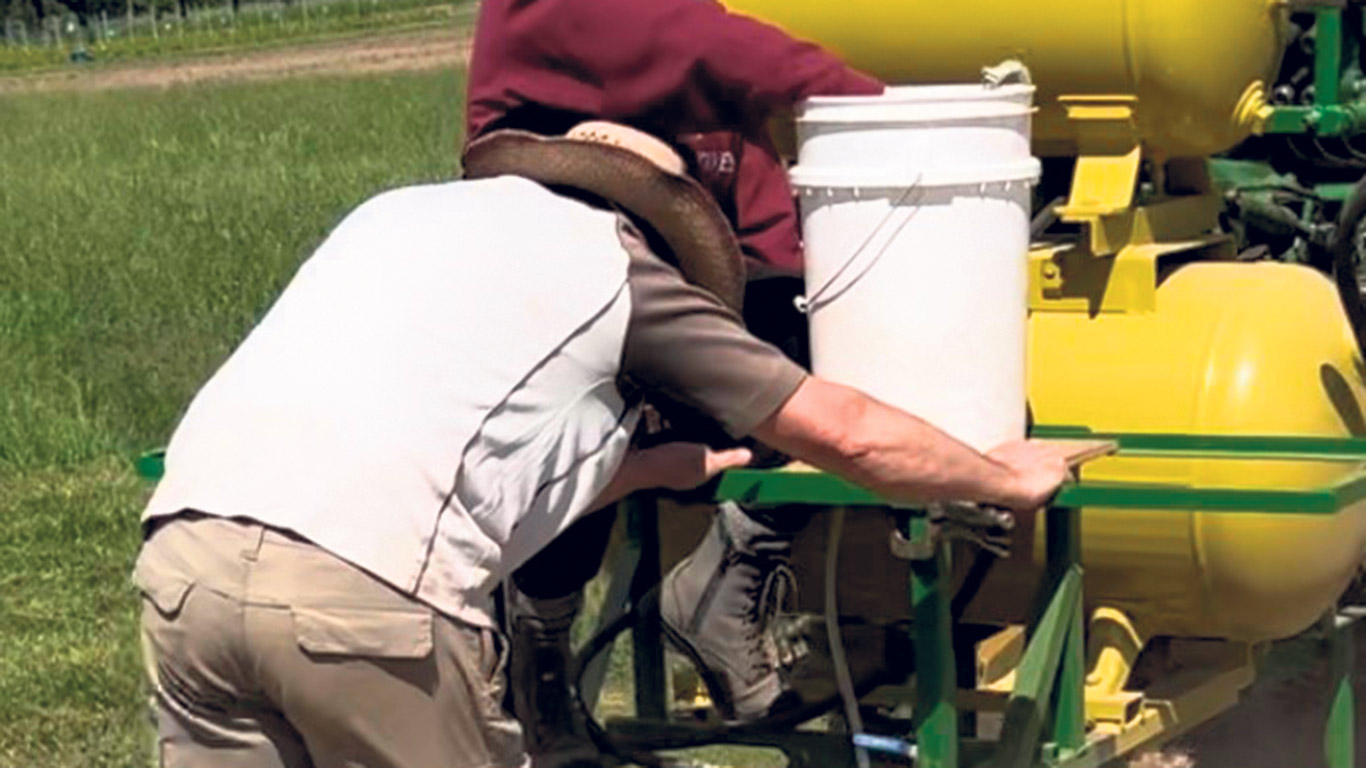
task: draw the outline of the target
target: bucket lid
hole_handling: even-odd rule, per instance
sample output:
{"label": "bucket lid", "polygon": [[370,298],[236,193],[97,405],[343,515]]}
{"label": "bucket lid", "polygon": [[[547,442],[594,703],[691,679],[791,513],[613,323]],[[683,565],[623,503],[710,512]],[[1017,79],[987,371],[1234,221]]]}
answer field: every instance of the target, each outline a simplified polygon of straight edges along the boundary
{"label": "bucket lid", "polygon": [[985,184],[1023,181],[1031,184],[1037,182],[1041,174],[1041,164],[1037,158],[1027,157],[1010,162],[988,165],[968,165],[923,169],[909,167],[876,169],[825,167],[810,168],[797,165],[790,170],[789,175],[794,186],[811,189],[833,188],[888,189],[904,189],[908,187],[970,186]]}
{"label": "bucket lid", "polygon": [[968,118],[1011,117],[1033,113],[1034,85],[1016,84],[991,87],[980,84],[954,84],[956,85],[891,86],[878,96],[817,96],[808,98],[796,106],[797,122],[826,121],[855,121],[859,122],[935,120]]}
{"label": "bucket lid", "polygon": [[960,84],[889,86],[879,95],[837,95],[809,97],[800,103],[799,108],[805,106],[844,106],[881,103],[887,104],[987,101],[1025,103],[1031,103],[1036,87],[1028,84],[1011,84],[993,87],[978,83]]}

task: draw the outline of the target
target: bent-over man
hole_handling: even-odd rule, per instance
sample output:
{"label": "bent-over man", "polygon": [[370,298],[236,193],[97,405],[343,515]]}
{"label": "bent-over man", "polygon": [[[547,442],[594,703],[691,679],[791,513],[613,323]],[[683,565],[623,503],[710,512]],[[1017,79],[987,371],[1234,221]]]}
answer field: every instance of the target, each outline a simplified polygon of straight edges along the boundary
{"label": "bent-over man", "polygon": [[633,452],[629,444],[643,403],[656,392],[692,405],[738,436],[748,434],[896,500],[966,499],[1026,512],[1044,503],[1066,474],[1062,458],[1051,449],[1022,441],[984,457],[915,417],[808,374],[747,333],[724,301],[739,289],[733,239],[719,211],[666,145],[625,128],[595,125],[560,139],[499,132],[468,148],[465,166],[475,180],[394,190],[368,201],[346,218],[303,266],[261,322],[195,397],[168,445],[165,476],[145,510],[146,539],[134,572],[144,598],[142,629],[155,693],[162,764],[169,766],[333,766],[467,768],[524,764],[519,727],[501,708],[501,642],[491,611],[494,586],[582,514],[637,488],[691,486],[749,459],[743,448],[724,453],[681,443]]}

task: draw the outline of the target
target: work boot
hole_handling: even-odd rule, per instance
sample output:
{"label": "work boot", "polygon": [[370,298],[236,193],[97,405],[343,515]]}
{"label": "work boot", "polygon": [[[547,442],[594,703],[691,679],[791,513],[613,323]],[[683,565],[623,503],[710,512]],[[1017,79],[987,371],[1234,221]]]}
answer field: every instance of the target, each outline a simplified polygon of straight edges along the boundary
{"label": "work boot", "polygon": [[660,592],[660,610],[666,637],[697,666],[721,715],[727,720],[746,722],[771,714],[785,692],[779,647],[768,626],[795,583],[789,566],[793,535],[776,532],[747,516],[738,506],[722,503],[707,534],[694,552],[664,578]]}
{"label": "work boot", "polygon": [[582,603],[582,591],[551,599],[538,599],[527,596],[510,585],[508,591],[507,609],[511,638],[509,666],[509,683],[513,698],[513,709],[523,728],[525,745],[533,768],[578,768],[600,765],[600,755],[587,733],[575,702],[569,674],[571,625]]}

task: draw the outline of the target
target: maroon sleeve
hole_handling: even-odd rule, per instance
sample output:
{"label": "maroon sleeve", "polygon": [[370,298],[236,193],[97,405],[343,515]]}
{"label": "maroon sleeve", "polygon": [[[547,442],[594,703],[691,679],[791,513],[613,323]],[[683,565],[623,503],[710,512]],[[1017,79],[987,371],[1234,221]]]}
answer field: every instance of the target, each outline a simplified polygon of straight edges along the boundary
{"label": "maroon sleeve", "polygon": [[[600,6],[617,6],[628,16],[650,17],[633,19],[649,32],[641,37],[645,45],[623,66],[604,73],[604,79],[617,85],[606,94],[610,113],[637,114],[647,112],[653,104],[679,92],[690,97],[684,118],[693,118],[698,129],[734,125],[734,116],[726,115],[725,104],[740,104],[750,116],[793,105],[809,95],[878,94],[884,86],[877,80],[851,68],[815,44],[795,39],[777,27],[727,10],[714,0],[605,0]],[[602,40],[604,48],[617,48],[620,40]]]}
{"label": "maroon sleeve", "polygon": [[807,97],[819,95],[875,95],[883,92],[885,86],[878,80],[848,66],[835,56],[813,43],[795,39],[779,28],[750,17],[729,12],[712,0],[683,0],[692,6],[688,11],[690,26],[699,33],[687,35],[699,47],[696,58],[708,75],[729,90],[740,93],[746,103],[767,111],[790,106]]}
{"label": "maroon sleeve", "polygon": [[503,113],[525,103],[673,132],[733,129],[757,116],[817,94],[874,94],[882,92],[882,83],[849,67],[815,44],[796,40],[776,27],[729,11],[713,0],[485,0],[480,11],[469,73],[469,128],[472,135],[486,129]]}

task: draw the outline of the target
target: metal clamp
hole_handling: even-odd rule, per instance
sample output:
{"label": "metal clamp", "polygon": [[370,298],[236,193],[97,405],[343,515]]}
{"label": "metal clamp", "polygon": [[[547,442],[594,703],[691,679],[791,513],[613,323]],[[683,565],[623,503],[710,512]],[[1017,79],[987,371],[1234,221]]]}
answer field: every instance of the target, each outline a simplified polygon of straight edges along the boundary
{"label": "metal clamp", "polygon": [[926,536],[909,539],[899,530],[895,529],[890,534],[889,546],[894,556],[909,560],[927,560],[933,558],[941,541],[967,541],[1003,559],[1009,556],[1015,517],[1010,511],[992,506],[957,502],[944,502],[927,506],[928,530]]}

